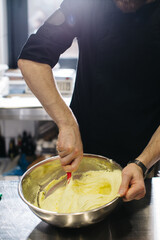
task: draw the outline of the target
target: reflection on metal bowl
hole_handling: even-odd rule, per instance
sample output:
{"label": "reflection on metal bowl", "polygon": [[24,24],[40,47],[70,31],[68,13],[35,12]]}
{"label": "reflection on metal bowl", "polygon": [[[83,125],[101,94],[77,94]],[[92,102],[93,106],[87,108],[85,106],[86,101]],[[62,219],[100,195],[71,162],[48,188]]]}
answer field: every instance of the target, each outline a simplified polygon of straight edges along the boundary
{"label": "reflection on metal bowl", "polygon": [[[44,221],[50,224],[61,227],[73,227],[71,228],[86,226],[100,221],[113,211],[118,204],[121,200],[121,198],[117,197],[110,202],[98,208],[83,212],[71,213],[65,214],[54,212],[48,211],[35,206],[39,206],[39,195],[46,185],[50,183],[53,179],[57,179],[66,174],[61,167],[60,161],[58,156],[46,159],[30,168],[22,177],[19,184],[19,194],[22,199],[36,215]],[[104,170],[104,169],[112,171],[112,170],[119,169],[121,170],[121,166],[112,160],[101,156],[89,154],[84,154],[84,155],[78,170],[75,172],[80,174],[91,170],[93,171]],[[66,184],[67,178],[64,179]],[[64,182],[60,183],[64,185]]]}

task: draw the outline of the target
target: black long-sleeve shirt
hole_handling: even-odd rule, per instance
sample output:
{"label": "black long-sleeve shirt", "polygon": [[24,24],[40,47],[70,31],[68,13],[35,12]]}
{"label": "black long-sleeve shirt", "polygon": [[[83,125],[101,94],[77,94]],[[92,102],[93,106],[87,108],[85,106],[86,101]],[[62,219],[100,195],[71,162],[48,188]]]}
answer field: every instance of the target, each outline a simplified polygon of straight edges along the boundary
{"label": "black long-sleeve shirt", "polygon": [[97,154],[106,156],[115,160],[123,166],[130,160],[138,156],[147,144],[153,133],[159,125],[160,119],[160,11],[160,0],[143,6],[137,11],[133,13],[124,13],[117,8],[113,0],[64,0],[59,10],[54,13],[35,34],[31,35],[20,54],[20,58],[48,64],[52,67],[58,62],[59,57],[71,44],[74,38],[77,37],[79,48],[79,56],[76,81],[75,87],[71,103],[71,107],[79,123],[84,148],[84,152]]}

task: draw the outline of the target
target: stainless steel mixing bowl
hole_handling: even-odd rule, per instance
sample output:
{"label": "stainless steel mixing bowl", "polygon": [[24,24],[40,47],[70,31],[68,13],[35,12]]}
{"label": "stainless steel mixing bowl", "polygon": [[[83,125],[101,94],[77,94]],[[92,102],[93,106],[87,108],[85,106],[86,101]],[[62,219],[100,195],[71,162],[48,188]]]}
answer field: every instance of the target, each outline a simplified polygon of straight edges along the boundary
{"label": "stainless steel mixing bowl", "polygon": [[[60,161],[58,156],[52,157],[42,161],[32,167],[27,171],[24,174],[21,178],[19,185],[19,194],[22,199],[37,216],[44,221],[50,224],[61,227],[80,227],[88,225],[99,222],[115,208],[121,200],[118,196],[110,202],[98,208],[91,210],[83,212],[64,214],[49,211],[39,208],[39,195],[46,185],[48,185],[53,179],[57,179],[62,176],[67,174],[63,170],[61,166]],[[85,154],[82,160],[78,170],[77,169],[76,174],[82,174],[82,173],[90,170],[94,170],[96,171],[104,169],[111,171],[115,169],[121,169],[120,165],[113,161],[107,158],[101,156],[89,154]],[[60,185],[66,184],[67,178],[60,183]],[[58,183],[55,187],[55,188],[59,187]]]}

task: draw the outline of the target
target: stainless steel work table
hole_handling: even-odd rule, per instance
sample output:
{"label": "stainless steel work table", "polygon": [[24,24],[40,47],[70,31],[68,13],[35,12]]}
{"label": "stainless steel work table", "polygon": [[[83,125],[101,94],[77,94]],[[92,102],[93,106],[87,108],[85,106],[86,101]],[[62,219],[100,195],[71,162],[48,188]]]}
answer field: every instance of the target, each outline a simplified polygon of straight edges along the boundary
{"label": "stainless steel work table", "polygon": [[0,191],[3,195],[0,204],[0,240],[29,240],[40,239],[72,240],[88,240],[86,239],[95,240],[118,240],[160,240],[160,178],[158,177],[146,180],[146,185],[147,193],[145,197],[138,201],[134,201],[127,203],[123,203],[112,213],[101,222],[91,226],[79,229],[64,229],[55,227],[43,222],[31,212],[31,211],[23,202],[18,195],[17,187],[18,185],[18,179],[12,177],[0,178]]}
{"label": "stainless steel work table", "polygon": [[[8,120],[6,119],[13,120],[31,120],[36,121],[51,120],[50,116],[47,113],[43,108],[39,101],[35,97],[31,95],[30,97],[16,97],[4,98],[0,98],[0,120]],[[71,97],[72,96],[63,96],[63,99],[68,106],[70,105]]]}
{"label": "stainless steel work table", "polygon": [[31,120],[36,121],[51,120],[51,118],[49,116],[42,107],[38,107],[36,108],[9,108],[11,109],[7,108],[7,109],[0,108],[0,119],[3,120],[8,120],[6,119],[15,120]]}

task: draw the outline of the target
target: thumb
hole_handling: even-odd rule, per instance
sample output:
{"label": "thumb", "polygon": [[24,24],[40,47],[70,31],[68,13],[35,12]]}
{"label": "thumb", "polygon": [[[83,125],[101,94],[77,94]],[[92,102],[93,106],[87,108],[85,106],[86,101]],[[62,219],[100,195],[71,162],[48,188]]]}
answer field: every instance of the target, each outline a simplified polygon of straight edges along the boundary
{"label": "thumb", "polygon": [[124,196],[129,188],[131,177],[129,175],[125,174],[124,175],[122,171],[122,182],[119,189],[119,194],[122,198]]}

